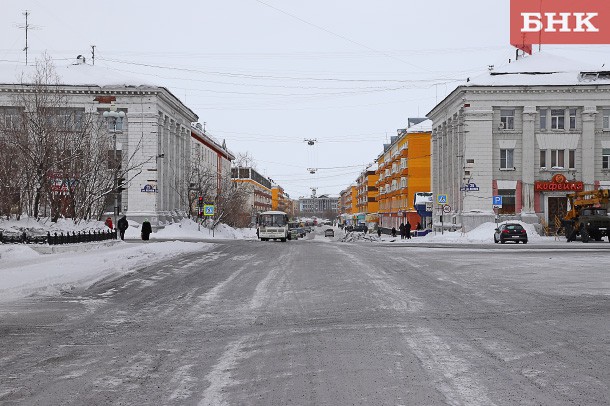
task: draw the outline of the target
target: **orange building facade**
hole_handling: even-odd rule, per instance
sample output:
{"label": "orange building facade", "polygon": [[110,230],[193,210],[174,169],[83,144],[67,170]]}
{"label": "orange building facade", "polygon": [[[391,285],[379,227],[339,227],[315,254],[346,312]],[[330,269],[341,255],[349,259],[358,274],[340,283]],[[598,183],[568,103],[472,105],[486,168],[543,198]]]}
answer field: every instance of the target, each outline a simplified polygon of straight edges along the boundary
{"label": "orange building facade", "polygon": [[413,229],[421,219],[414,207],[414,198],[416,192],[429,192],[431,188],[431,122],[427,120],[406,129],[398,130],[398,135],[391,138],[391,144],[384,144],[384,152],[378,156],[377,161],[378,166],[377,173],[378,179],[376,183],[378,188],[379,220],[380,227],[387,229],[394,227],[398,229],[401,223],[409,222]]}

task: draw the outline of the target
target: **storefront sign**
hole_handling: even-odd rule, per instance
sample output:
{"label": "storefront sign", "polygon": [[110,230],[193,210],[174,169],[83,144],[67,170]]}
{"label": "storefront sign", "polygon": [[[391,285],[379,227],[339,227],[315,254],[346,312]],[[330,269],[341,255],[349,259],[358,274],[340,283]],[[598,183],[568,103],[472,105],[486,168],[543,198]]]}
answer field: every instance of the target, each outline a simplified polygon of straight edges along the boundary
{"label": "storefront sign", "polygon": [[557,174],[549,181],[539,181],[535,182],[535,191],[541,191],[545,192],[554,191],[582,191],[584,187],[583,182],[577,181],[567,181],[566,177],[562,174]]}

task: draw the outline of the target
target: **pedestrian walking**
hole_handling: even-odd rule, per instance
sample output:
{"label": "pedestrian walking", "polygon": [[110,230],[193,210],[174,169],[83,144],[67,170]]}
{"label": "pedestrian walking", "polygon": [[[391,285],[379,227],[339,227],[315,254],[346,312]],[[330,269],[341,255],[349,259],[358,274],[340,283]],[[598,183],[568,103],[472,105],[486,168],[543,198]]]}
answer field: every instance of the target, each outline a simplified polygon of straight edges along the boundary
{"label": "pedestrian walking", "polygon": [[141,233],[142,240],[149,240],[149,237],[152,232],[152,229],[151,224],[148,220],[146,218],[142,224],[142,228]]}
{"label": "pedestrian walking", "polygon": [[399,227],[399,231],[401,239],[404,239],[406,235],[405,232],[405,227],[404,223],[401,223]]}
{"label": "pedestrian walking", "polygon": [[378,227],[377,230],[377,234],[379,238],[381,238],[382,232],[381,227]]}
{"label": "pedestrian walking", "polygon": [[408,221],[405,225],[405,234],[407,239],[411,239],[411,225]]}
{"label": "pedestrian walking", "polygon": [[109,230],[113,230],[113,224],[112,219],[113,218],[109,217],[105,220],[105,225],[111,229]]}
{"label": "pedestrian walking", "polygon": [[392,237],[396,237],[396,228],[394,227],[392,227],[391,232]]}
{"label": "pedestrian walking", "polygon": [[124,240],[125,232],[128,227],[129,227],[128,222],[125,215],[123,215],[117,222],[117,226],[119,231],[121,240]]}

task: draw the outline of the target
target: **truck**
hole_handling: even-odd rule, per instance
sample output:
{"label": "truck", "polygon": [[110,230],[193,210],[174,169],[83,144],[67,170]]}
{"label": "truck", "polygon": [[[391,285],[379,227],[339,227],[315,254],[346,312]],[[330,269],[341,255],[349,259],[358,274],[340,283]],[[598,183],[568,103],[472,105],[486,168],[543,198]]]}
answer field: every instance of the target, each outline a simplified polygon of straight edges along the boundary
{"label": "truck", "polygon": [[574,241],[579,235],[582,242],[586,243],[593,239],[597,241],[601,241],[603,237],[608,237],[610,242],[610,218],[608,215],[608,206],[610,191],[603,189],[583,191],[567,194],[569,205],[569,209],[563,219],[562,224],[564,228],[567,242]]}

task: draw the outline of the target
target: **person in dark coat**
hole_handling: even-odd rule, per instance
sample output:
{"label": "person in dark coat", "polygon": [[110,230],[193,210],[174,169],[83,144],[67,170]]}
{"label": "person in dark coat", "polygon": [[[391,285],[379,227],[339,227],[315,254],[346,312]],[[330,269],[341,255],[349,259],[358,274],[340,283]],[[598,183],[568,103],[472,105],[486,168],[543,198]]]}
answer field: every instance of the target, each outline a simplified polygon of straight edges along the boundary
{"label": "person in dark coat", "polygon": [[381,238],[382,232],[381,227],[378,227],[377,230],[377,234],[379,238]]}
{"label": "person in dark coat", "polygon": [[392,237],[396,237],[396,228],[394,227],[392,227],[391,232]]}
{"label": "person in dark coat", "polygon": [[404,239],[406,235],[405,232],[405,227],[404,223],[401,223],[399,227],[399,232],[402,240],[403,239]]}
{"label": "person in dark coat", "polygon": [[125,215],[124,215],[117,221],[117,225],[120,235],[121,240],[125,240],[124,239],[125,232],[129,225]]}
{"label": "person in dark coat", "polygon": [[420,222],[418,222],[416,226],[416,230],[422,230],[422,227]]}
{"label": "person in dark coat", "polygon": [[151,224],[148,220],[146,218],[142,224],[142,228],[141,233],[142,240],[149,240],[149,237],[152,232],[152,229]]}
{"label": "person in dark coat", "polygon": [[411,225],[408,221],[405,225],[405,234],[407,239],[411,239]]}

